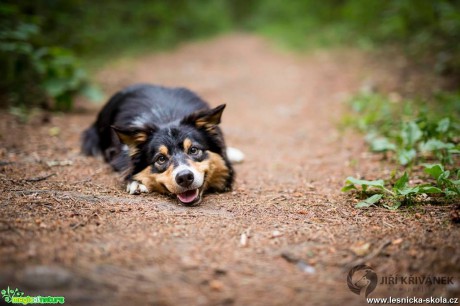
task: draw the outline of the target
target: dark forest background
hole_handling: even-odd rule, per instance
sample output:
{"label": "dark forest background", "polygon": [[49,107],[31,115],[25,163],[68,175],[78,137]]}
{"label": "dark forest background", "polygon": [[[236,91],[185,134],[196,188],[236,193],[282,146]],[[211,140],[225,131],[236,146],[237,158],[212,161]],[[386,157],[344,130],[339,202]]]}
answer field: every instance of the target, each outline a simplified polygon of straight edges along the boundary
{"label": "dark forest background", "polygon": [[88,70],[106,63],[109,59],[119,56],[133,55],[170,48],[184,41],[203,38],[229,31],[248,31],[265,35],[290,48],[300,50],[311,48],[345,46],[372,49],[395,46],[414,59],[429,59],[433,74],[438,74],[448,78],[457,79],[460,73],[460,2],[445,0],[392,0],[382,1],[351,0],[305,1],[239,0],[234,1],[214,0],[172,1],[158,0],[108,1],[68,0],[4,1],[0,5],[0,93],[3,106],[20,106],[43,105],[51,99],[56,110],[71,110],[74,95],[83,94],[93,99],[98,99],[101,93],[91,84]]}

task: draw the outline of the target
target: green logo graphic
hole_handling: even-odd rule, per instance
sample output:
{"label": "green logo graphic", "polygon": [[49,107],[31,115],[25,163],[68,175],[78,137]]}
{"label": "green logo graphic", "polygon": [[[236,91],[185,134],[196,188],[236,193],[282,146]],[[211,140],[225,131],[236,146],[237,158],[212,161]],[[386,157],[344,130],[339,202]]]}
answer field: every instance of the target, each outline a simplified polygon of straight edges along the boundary
{"label": "green logo graphic", "polygon": [[17,289],[13,290],[8,287],[6,290],[1,290],[2,298],[8,303],[12,303],[13,298],[16,297],[22,297],[24,294],[25,293]]}
{"label": "green logo graphic", "polygon": [[13,290],[9,288],[1,290],[2,297],[7,303],[27,305],[28,304],[64,304],[65,298],[61,296],[24,296],[24,292],[21,291],[17,288]]}

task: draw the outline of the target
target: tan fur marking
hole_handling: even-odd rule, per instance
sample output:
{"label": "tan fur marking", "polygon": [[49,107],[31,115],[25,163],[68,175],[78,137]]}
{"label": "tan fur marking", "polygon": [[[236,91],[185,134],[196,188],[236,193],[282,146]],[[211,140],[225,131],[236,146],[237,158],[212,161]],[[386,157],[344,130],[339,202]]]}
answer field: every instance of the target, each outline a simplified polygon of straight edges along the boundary
{"label": "tan fur marking", "polygon": [[138,153],[138,151],[137,147],[133,147],[129,146],[129,153],[130,157],[132,157]]}
{"label": "tan fur marking", "polygon": [[146,141],[147,139],[147,134],[143,132],[142,133],[138,133],[134,135],[134,141],[137,143],[141,143]]}
{"label": "tan fur marking", "polygon": [[199,118],[201,119],[197,119],[195,122],[195,125],[198,127],[202,127],[208,125],[209,125],[209,123],[207,119],[208,118]]}
{"label": "tan fur marking", "polygon": [[149,166],[145,168],[145,169],[133,176],[133,178],[141,183],[146,186],[150,193],[151,192],[167,193],[167,190],[158,182],[156,178],[156,174],[152,173],[151,172],[151,167]]}
{"label": "tan fur marking", "polygon": [[206,179],[204,183],[204,189],[213,188],[219,191],[224,191],[226,187],[226,180],[229,174],[229,170],[225,164],[225,162],[221,156],[213,152],[207,151],[209,158],[201,162],[196,162],[190,161],[190,166],[194,167],[198,171],[202,173],[204,172],[206,176]]}
{"label": "tan fur marking", "polygon": [[175,193],[177,192],[177,186],[173,177],[172,178],[172,173],[174,169],[173,165],[170,165],[167,170],[161,173],[152,173],[150,166],[146,168],[142,171],[132,177],[136,180],[140,182],[148,188],[149,192],[153,192],[166,193],[170,192]]}
{"label": "tan fur marking", "polygon": [[217,190],[221,190],[221,191],[225,190],[226,186],[226,181],[229,175],[229,170],[225,163],[224,159],[218,154],[210,152],[209,151],[210,157],[210,162],[212,166],[213,172],[210,176],[208,182],[209,180],[209,187],[215,188]]}
{"label": "tan fur marking", "polygon": [[184,151],[185,152],[187,153],[192,145],[192,141],[188,138],[186,138],[183,143]]}
{"label": "tan fur marking", "polygon": [[198,128],[203,128],[207,131],[213,134],[215,134],[215,132],[214,132],[217,125],[218,124],[216,124],[209,122],[207,118],[203,119],[197,119],[195,123]]}
{"label": "tan fur marking", "polygon": [[159,147],[159,152],[166,156],[168,155],[168,148],[166,146],[162,145]]}
{"label": "tan fur marking", "polygon": [[139,133],[132,135],[126,135],[122,133],[118,133],[120,140],[124,143],[131,147],[132,146],[136,146],[136,145],[146,141],[147,139],[148,138],[146,133],[144,132],[139,132]]}

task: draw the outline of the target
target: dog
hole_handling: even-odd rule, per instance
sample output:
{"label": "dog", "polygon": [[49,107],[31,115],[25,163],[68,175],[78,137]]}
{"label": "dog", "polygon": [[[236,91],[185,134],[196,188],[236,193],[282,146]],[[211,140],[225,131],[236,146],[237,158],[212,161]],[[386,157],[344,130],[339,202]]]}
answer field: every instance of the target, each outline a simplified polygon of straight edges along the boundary
{"label": "dog", "polygon": [[[113,95],[99,113],[96,122],[83,132],[81,148],[83,154],[90,156],[102,154],[104,159],[117,171],[124,172],[127,183],[127,192],[134,194],[155,192],[172,195],[184,205],[193,206],[200,203],[205,192],[225,192],[231,190],[234,180],[234,170],[231,162],[227,155],[227,150],[222,132],[219,125],[225,104],[212,108],[196,94],[185,88],[171,88],[155,85],[142,84],[131,86]],[[241,153],[238,149],[228,148],[235,161],[241,161]]]}

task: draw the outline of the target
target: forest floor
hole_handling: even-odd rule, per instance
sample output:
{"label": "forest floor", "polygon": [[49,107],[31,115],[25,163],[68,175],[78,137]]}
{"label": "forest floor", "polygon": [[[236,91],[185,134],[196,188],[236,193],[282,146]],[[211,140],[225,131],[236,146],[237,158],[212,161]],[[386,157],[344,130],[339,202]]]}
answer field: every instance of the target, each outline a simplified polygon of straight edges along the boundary
{"label": "forest floor", "polygon": [[[245,162],[235,165],[236,181],[233,192],[206,195],[199,207],[183,207],[171,198],[155,194],[131,195],[126,193],[121,177],[99,159],[82,156],[79,150],[80,133],[94,121],[100,106],[81,101],[77,112],[66,114],[38,114],[23,124],[6,111],[0,112],[0,289],[18,288],[27,295],[64,296],[68,305],[335,305],[365,304],[365,298],[352,293],[347,286],[347,274],[357,263],[372,266],[380,281],[369,297],[460,297],[460,227],[450,221],[451,205],[426,205],[392,211],[379,207],[356,209],[354,196],[340,192],[347,175],[373,179],[388,175],[395,166],[368,152],[362,136],[353,131],[340,128],[340,122],[347,109],[346,98],[357,91],[368,78],[379,79],[384,73],[357,50],[319,51],[301,55],[278,50],[261,38],[242,34],[233,34],[208,41],[185,44],[176,50],[117,61],[97,72],[95,78],[109,95],[130,84],[141,82],[187,87],[199,94],[213,106],[226,103],[222,126],[228,145],[239,148],[246,154]],[[447,278],[449,284],[387,284],[395,276]]]}

